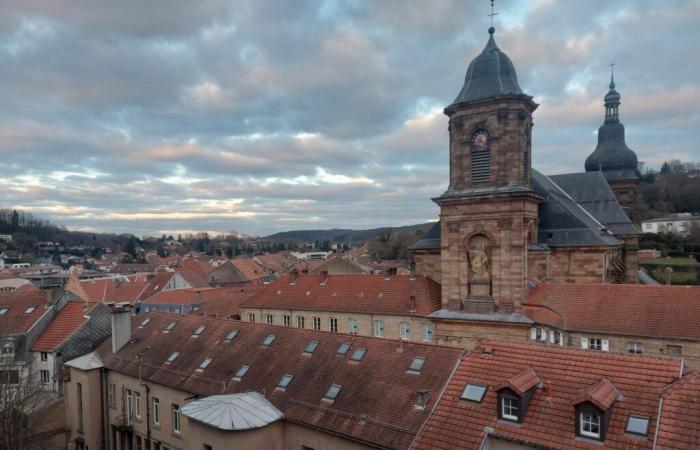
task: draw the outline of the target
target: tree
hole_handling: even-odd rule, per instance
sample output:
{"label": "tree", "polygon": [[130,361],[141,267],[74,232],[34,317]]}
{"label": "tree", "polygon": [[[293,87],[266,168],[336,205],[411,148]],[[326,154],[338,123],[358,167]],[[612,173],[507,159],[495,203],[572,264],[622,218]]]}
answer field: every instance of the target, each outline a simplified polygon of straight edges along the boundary
{"label": "tree", "polygon": [[11,231],[14,232],[18,230],[19,228],[20,221],[19,220],[19,214],[17,210],[13,210],[12,214],[11,223]]}

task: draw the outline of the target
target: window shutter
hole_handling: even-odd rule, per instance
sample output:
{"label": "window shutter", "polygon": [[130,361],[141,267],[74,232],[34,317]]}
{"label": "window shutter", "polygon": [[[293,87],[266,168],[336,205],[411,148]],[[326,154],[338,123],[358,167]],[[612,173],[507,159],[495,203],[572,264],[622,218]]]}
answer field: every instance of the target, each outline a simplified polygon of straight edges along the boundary
{"label": "window shutter", "polygon": [[555,341],[555,335],[556,331],[551,331],[550,334],[550,343],[554,343]]}
{"label": "window shutter", "polygon": [[584,349],[588,349],[588,338],[582,337],[581,340],[581,348]]}
{"label": "window shutter", "polygon": [[532,340],[536,340],[536,328],[532,328],[530,334],[531,341]]}
{"label": "window shutter", "polygon": [[541,328],[540,331],[540,337],[543,342],[546,342],[547,338],[547,329],[545,328]]}
{"label": "window shutter", "polygon": [[607,340],[602,340],[602,351],[609,351],[609,341]]}

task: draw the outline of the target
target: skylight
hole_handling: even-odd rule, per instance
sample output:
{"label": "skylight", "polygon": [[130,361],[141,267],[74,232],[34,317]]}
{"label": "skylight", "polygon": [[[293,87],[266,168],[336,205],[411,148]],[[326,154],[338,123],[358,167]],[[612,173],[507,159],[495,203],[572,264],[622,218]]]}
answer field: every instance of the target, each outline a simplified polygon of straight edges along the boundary
{"label": "skylight", "polygon": [[647,417],[632,415],[630,415],[627,422],[626,428],[626,432],[638,435],[646,436],[648,433],[649,422],[649,418]]}
{"label": "skylight", "polygon": [[276,337],[276,335],[268,335],[263,342],[263,345],[268,346],[269,346],[275,341]]}
{"label": "skylight", "polygon": [[239,331],[237,330],[233,330],[225,337],[224,342],[228,343],[232,341],[239,333]]}
{"label": "skylight", "polygon": [[179,356],[179,352],[173,352],[168,358],[166,361],[166,364],[170,364],[171,363]]}
{"label": "skylight", "polygon": [[212,358],[205,358],[198,368],[198,370],[202,371],[208,367],[212,360]]}
{"label": "skylight", "polygon": [[484,397],[487,390],[487,386],[478,384],[469,383],[466,386],[461,397],[463,399],[474,402],[478,403],[482,402]]}
{"label": "skylight", "polygon": [[151,320],[151,318],[146,318],[140,323],[139,327],[142,328],[148,324]]}
{"label": "skylight", "polygon": [[346,342],[343,342],[343,344],[342,342],[337,350],[336,354],[341,355],[346,355],[351,346],[351,344]]}
{"label": "skylight", "polygon": [[415,373],[420,373],[425,362],[426,358],[422,357],[414,357],[410,364],[408,368],[408,372]]}
{"label": "skylight", "polygon": [[332,401],[336,399],[339,393],[342,388],[342,386],[337,384],[332,384],[330,388],[327,391],[324,397],[324,399]]}
{"label": "skylight", "polygon": [[287,374],[285,374],[281,379],[277,386],[277,388],[284,389],[289,385],[293,378],[293,375]]}
{"label": "skylight", "polygon": [[5,315],[9,309],[10,308],[4,307],[2,308],[0,308],[0,316]]}
{"label": "skylight", "polygon": [[27,308],[24,312],[26,314],[30,314],[36,309],[36,305],[32,305],[28,307]]}
{"label": "skylight", "polygon": [[165,327],[163,331],[164,332],[166,333],[170,331],[175,327],[176,323],[177,322],[172,322],[165,326]]}
{"label": "skylight", "polygon": [[251,366],[246,365],[242,365],[236,373],[234,377],[234,379],[239,380],[249,371],[250,367]]}
{"label": "skylight", "polygon": [[353,353],[351,357],[351,360],[356,361],[360,361],[363,359],[366,352],[366,348],[357,348]]}
{"label": "skylight", "polygon": [[193,334],[192,337],[197,337],[201,335],[206,328],[206,325],[202,325],[196,329]]}
{"label": "skylight", "polygon": [[319,346],[319,342],[314,340],[311,340],[307,345],[304,351],[304,353],[310,354],[314,352],[317,348]]}

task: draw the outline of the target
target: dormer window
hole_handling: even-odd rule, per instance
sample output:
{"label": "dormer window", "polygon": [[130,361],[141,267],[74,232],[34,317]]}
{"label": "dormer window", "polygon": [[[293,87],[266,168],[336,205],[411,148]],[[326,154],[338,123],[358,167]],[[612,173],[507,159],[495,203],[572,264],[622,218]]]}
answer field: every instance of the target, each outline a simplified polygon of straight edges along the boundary
{"label": "dormer window", "polygon": [[600,415],[594,412],[580,412],[580,417],[579,421],[580,425],[580,434],[583,436],[600,439],[601,435],[601,419]]}
{"label": "dormer window", "polygon": [[613,384],[605,378],[596,383],[583,389],[579,395],[573,401],[576,413],[576,434],[581,437],[603,441],[604,440],[610,419],[613,404],[620,396],[619,392]]}
{"label": "dormer window", "polygon": [[532,368],[527,369],[506,380],[496,387],[498,402],[498,417],[503,420],[520,423],[526,414],[528,406],[535,390],[542,382],[538,376]]}
{"label": "dormer window", "polygon": [[514,421],[519,422],[520,418],[519,412],[520,410],[520,400],[521,399],[505,395],[501,397],[501,412],[500,416],[502,419]]}

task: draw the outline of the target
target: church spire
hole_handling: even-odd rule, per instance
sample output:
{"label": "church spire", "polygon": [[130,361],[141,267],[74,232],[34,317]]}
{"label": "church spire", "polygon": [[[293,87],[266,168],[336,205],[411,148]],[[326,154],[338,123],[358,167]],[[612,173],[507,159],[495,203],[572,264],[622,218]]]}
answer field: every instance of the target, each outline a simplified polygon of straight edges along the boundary
{"label": "church spire", "polygon": [[619,122],[619,108],[621,96],[615,89],[614,74],[614,65],[616,64],[611,64],[611,80],[609,86],[609,91],[604,98],[605,110],[605,123]]}

